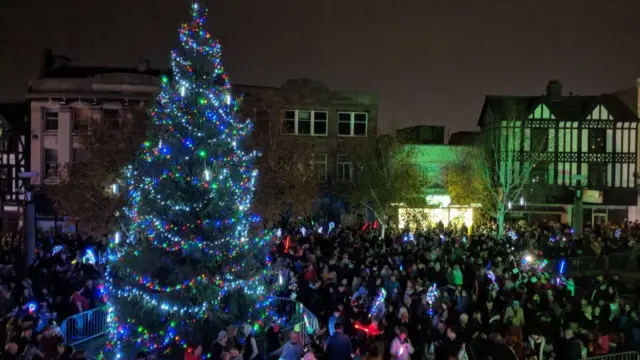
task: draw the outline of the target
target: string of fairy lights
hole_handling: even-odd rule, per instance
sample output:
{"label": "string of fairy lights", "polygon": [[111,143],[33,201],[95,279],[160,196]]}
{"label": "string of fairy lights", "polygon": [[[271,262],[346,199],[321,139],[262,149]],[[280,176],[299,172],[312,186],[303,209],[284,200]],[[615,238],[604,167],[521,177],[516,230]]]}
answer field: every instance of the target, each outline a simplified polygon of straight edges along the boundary
{"label": "string of fairy lights", "polygon": [[[194,1],[191,21],[179,29],[180,49],[171,51],[172,77],[163,76],[156,105],[150,113],[155,124],[148,141],[144,142],[138,161],[125,169],[127,204],[122,211],[127,221],[124,228],[113,235],[109,246],[105,293],[108,303],[109,339],[103,357],[120,359],[126,346],[147,350],[164,350],[174,346],[187,347],[183,330],[206,317],[213,311],[222,311],[223,297],[231,291],[241,289],[244,294],[253,295],[258,301],[249,311],[257,327],[278,319],[264,281],[270,235],[266,233],[255,236],[249,235],[249,226],[258,219],[249,212],[256,184],[257,172],[252,165],[259,153],[243,150],[243,142],[253,129],[251,121],[237,121],[236,114],[241,102],[231,95],[231,85],[222,65],[220,44],[204,29],[207,14],[206,10]],[[172,282],[167,278],[159,279],[149,272],[150,265],[143,262],[146,251],[158,257],[158,263],[171,263],[172,256],[180,256],[198,260],[202,266],[190,276],[175,271],[185,279]],[[149,310],[158,316],[157,326],[145,326],[140,319],[126,315],[121,306],[142,306],[146,317]],[[217,294],[204,300],[196,294]],[[199,301],[183,300],[195,294]],[[259,266],[248,266],[250,258]]]}

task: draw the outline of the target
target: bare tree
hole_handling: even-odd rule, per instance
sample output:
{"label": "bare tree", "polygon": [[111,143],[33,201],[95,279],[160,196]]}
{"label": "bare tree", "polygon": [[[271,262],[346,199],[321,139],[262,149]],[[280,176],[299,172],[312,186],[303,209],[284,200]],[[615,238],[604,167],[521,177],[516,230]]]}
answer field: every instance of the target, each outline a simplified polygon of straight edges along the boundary
{"label": "bare tree", "polygon": [[280,220],[286,215],[295,216],[309,216],[313,210],[313,201],[319,196],[319,181],[314,172],[312,161],[313,151],[311,143],[300,138],[283,135],[280,128],[281,121],[276,122],[267,120],[258,125],[258,129],[253,134],[253,145],[263,153],[258,160],[259,175],[254,204],[254,209],[262,218],[265,224],[271,224]]}
{"label": "bare tree", "polygon": [[410,207],[421,200],[424,204],[423,196],[427,180],[421,176],[415,164],[415,152],[414,147],[403,145],[396,137],[388,136],[380,136],[374,141],[369,142],[366,146],[359,145],[353,148],[353,162],[355,170],[352,181],[342,181],[338,183],[338,188],[346,199],[353,203],[361,204],[374,213],[382,228],[382,234],[384,235],[391,216],[400,204]]}
{"label": "bare tree", "polygon": [[[50,192],[56,211],[68,217],[79,224],[78,231],[88,235],[103,236],[108,233],[110,226],[117,220],[120,210],[125,202],[125,187],[122,182],[124,168],[133,162],[138,151],[143,143],[150,120],[143,108],[130,112],[120,111],[111,118],[92,123],[89,131],[79,138],[79,143],[74,146],[74,162],[62,165],[58,171],[59,183],[53,186]],[[114,185],[119,191],[114,195]]]}
{"label": "bare tree", "polygon": [[480,210],[496,220],[499,235],[503,233],[505,216],[512,206],[518,205],[527,200],[524,195],[530,194],[532,189],[540,179],[534,179],[531,175],[532,171],[542,158],[546,147],[546,141],[533,140],[530,135],[526,134],[519,112],[511,106],[510,110],[505,113],[509,115],[506,119],[487,124],[476,146],[461,151],[457,162],[448,166],[445,172],[447,189],[454,202],[468,204],[480,204]]}

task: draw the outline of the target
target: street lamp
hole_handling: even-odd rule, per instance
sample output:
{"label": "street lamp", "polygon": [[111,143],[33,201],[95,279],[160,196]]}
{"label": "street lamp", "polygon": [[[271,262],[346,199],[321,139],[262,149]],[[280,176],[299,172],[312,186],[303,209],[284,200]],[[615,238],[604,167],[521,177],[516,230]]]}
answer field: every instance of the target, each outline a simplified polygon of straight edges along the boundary
{"label": "street lamp", "polygon": [[569,187],[574,193],[574,205],[572,213],[572,226],[574,230],[574,235],[577,237],[581,236],[584,228],[583,223],[583,195],[585,188],[583,185],[583,181],[585,180],[584,176],[580,175],[574,175],[570,178],[576,185]]}
{"label": "street lamp", "polygon": [[25,198],[23,210],[23,234],[24,238],[22,244],[23,266],[25,271],[33,262],[35,257],[35,250],[36,242],[35,238],[36,232],[36,219],[35,206],[33,202],[33,185],[31,185],[31,179],[35,179],[39,176],[38,172],[31,171],[29,172],[22,172],[17,175],[23,181],[25,192]]}

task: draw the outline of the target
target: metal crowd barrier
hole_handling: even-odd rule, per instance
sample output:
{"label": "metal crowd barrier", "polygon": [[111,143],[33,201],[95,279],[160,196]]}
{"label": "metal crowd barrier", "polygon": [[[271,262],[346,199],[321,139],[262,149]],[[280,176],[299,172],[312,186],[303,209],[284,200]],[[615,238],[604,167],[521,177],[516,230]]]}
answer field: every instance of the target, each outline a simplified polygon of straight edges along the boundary
{"label": "metal crowd barrier", "polygon": [[[624,253],[615,253],[607,255],[595,256],[589,256],[571,257],[565,258],[566,262],[566,269],[570,272],[595,272],[611,270],[625,272],[640,272],[640,267],[629,252]],[[552,269],[556,269],[560,260],[558,259],[549,260],[549,265]]]}
{"label": "metal crowd barrier", "polygon": [[[317,317],[300,303],[297,301],[287,298],[277,298],[275,299],[279,313],[287,318],[287,322],[280,330],[281,344],[287,341],[290,333],[294,331],[298,332],[300,335],[300,343],[305,345],[311,342],[311,338],[310,335],[316,332],[319,327],[319,323]],[[266,344],[262,344],[266,356]],[[257,339],[258,342],[262,343],[264,339]]]}
{"label": "metal crowd barrier", "polygon": [[[74,315],[64,320],[59,327],[66,344],[73,346],[103,335],[107,329],[107,311],[106,307],[101,307]],[[280,315],[286,319],[286,324],[280,331],[281,335],[288,336],[292,331],[296,331],[300,333],[302,344],[307,344],[310,340],[309,336],[319,329],[319,325],[317,317],[300,303],[294,300],[286,298],[275,298],[276,306]]]}
{"label": "metal crowd barrier", "polygon": [[106,307],[103,307],[76,314],[66,319],[61,323],[60,328],[61,333],[64,338],[66,344],[73,346],[100,336],[106,332],[107,328],[107,311]]}
{"label": "metal crowd barrier", "polygon": [[587,360],[640,360],[640,355],[639,353],[635,351],[630,351],[632,352],[626,352],[604,355],[603,356],[591,357],[587,358]]}

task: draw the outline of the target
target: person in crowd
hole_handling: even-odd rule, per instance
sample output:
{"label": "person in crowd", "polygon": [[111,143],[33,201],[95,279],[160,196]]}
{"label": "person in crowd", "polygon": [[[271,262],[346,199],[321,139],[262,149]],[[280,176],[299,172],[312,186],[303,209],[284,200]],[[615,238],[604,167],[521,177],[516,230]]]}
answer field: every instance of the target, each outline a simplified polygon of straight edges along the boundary
{"label": "person in crowd", "polygon": [[230,348],[227,343],[228,337],[226,331],[222,330],[218,333],[217,339],[214,342],[211,347],[211,356],[213,360],[217,360],[222,358],[222,353],[227,353]]}
{"label": "person in crowd", "polygon": [[[640,321],[634,308],[622,297],[614,283],[624,286],[619,280],[604,275],[592,283],[584,276],[572,278],[559,268],[563,259],[588,255],[602,255],[631,249],[640,233],[640,223],[587,225],[582,237],[574,237],[572,229],[559,223],[547,222],[534,225],[521,222],[507,225],[499,235],[495,224],[479,224],[470,229],[453,223],[415,230],[389,228],[384,237],[370,224],[359,229],[336,228],[330,234],[308,231],[304,234],[299,233],[300,224],[287,227],[292,240],[287,254],[276,244],[271,257],[287,268],[289,288],[279,294],[293,297],[318,317],[318,330],[327,327],[329,338],[324,340],[321,330],[314,335],[320,342],[330,343],[337,323],[341,324],[343,334],[349,337],[355,352],[363,358],[370,356],[375,344],[380,345],[378,354],[392,354],[393,347],[401,343],[398,328],[406,331],[404,338],[419,354],[447,360],[460,355],[479,360],[490,358],[523,359],[527,357],[542,359],[559,358],[560,353],[571,359],[581,352],[589,356],[608,354],[625,349],[640,349]],[[381,288],[385,293],[380,305],[375,302]],[[274,334],[269,327],[266,334]]]}
{"label": "person in crowd", "polygon": [[253,330],[250,324],[244,324],[243,326],[244,342],[244,347],[242,356],[243,360],[260,360],[258,347],[256,340],[253,335]]}
{"label": "person in crowd", "polygon": [[401,360],[410,360],[412,355],[415,351],[410,341],[407,336],[407,331],[404,327],[397,328],[397,334],[396,338],[392,341],[391,345],[390,354],[394,359]]}
{"label": "person in crowd", "polygon": [[226,330],[227,332],[227,346],[229,349],[236,348],[236,350],[239,346],[239,341],[237,335],[237,327],[233,326],[228,326]]}
{"label": "person in crowd", "polygon": [[294,330],[289,337],[289,341],[285,343],[282,347],[270,354],[272,355],[279,356],[279,360],[299,360],[304,354],[303,348],[300,343],[300,334]]}
{"label": "person in crowd", "polygon": [[347,335],[343,334],[343,328],[342,323],[338,322],[334,324],[334,332],[327,340],[325,346],[325,356],[330,359],[343,360],[351,360],[354,354],[351,341]]}
{"label": "person in crowd", "polygon": [[334,310],[334,314],[330,317],[328,326],[329,334],[329,335],[333,335],[335,331],[335,324],[338,323],[344,323],[344,319],[342,316],[342,309],[343,308],[339,307]]}
{"label": "person in crowd", "polygon": [[185,352],[184,356],[184,360],[201,360],[202,356],[203,348],[201,344],[194,344],[193,347],[189,347]]}

